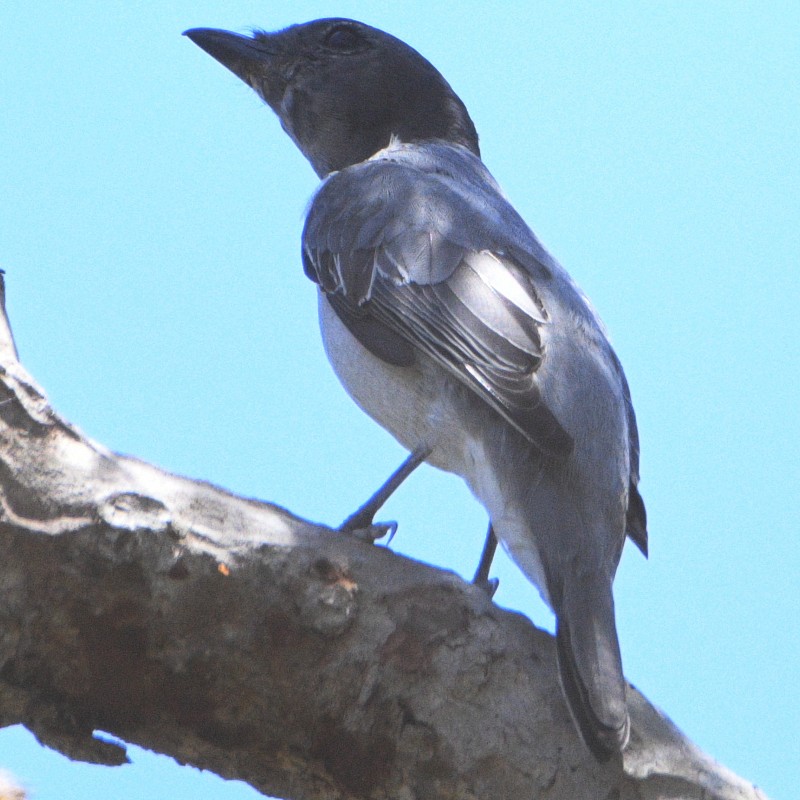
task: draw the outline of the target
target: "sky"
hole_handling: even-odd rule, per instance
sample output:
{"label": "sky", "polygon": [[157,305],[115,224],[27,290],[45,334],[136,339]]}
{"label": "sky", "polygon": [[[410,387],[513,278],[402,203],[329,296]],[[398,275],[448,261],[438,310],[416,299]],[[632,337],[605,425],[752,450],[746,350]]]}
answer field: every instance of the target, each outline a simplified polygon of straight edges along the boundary
{"label": "sky", "polygon": [[[402,4],[175,0],[165,4],[4,0],[0,15],[0,265],[6,272],[8,310],[22,361],[65,417],[110,448],[240,493],[278,503],[307,518],[337,526],[398,465],[405,452],[346,397],[326,361],[317,330],[315,288],[301,272],[299,244],[303,213],[318,180],[271,113],[247,87],[179,33],[188,27],[275,28],[324,16],[351,16],[395,34],[433,61],[465,102],[479,131],[484,160],[523,217],[589,295],[606,323],[631,385],[642,441],[642,491],[649,514],[650,559],[627,546],[614,587],[625,675],[703,749],[776,799],[793,797],[800,782],[800,579],[800,348],[796,334],[800,288],[800,6],[796,3],[678,2],[540,3],[406,2]],[[112,796],[120,800],[256,798],[256,791],[131,747],[132,765],[112,768],[73,764],[18,727],[0,731],[0,767],[12,770],[37,800]],[[424,466],[394,496],[380,517],[399,521],[394,550],[470,577],[479,556],[487,516],[458,479]],[[553,617],[504,555],[495,562],[500,585],[495,601],[552,630]]]}

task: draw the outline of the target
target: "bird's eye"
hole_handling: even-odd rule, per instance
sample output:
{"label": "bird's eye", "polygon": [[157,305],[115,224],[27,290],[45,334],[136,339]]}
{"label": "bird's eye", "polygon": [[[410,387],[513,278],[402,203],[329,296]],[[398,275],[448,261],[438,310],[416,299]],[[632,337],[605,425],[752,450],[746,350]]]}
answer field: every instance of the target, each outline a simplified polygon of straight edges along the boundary
{"label": "bird's eye", "polygon": [[325,36],[324,41],[325,46],[337,50],[353,50],[364,44],[364,40],[353,27],[344,25],[338,25],[329,30]]}

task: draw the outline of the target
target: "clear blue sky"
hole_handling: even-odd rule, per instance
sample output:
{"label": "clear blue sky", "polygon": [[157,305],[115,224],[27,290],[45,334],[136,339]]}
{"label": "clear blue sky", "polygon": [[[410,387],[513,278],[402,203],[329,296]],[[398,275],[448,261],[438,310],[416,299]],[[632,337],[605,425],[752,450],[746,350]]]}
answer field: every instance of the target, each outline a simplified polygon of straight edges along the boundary
{"label": "clear blue sky", "polygon": [[[300,515],[337,525],[404,456],[398,445],[350,402],[326,364],[316,328],[315,292],[298,263],[302,214],[317,179],[270,113],[248,88],[180,34],[186,27],[275,28],[321,16],[354,16],[404,38],[437,65],[469,107],[481,137],[484,159],[524,217],[584,288],[606,321],[630,381],[642,432],[642,490],[650,513],[651,560],[628,547],[615,586],[626,675],[704,749],[777,799],[794,797],[800,784],[800,423],[800,278],[800,6],[796,3],[470,3],[407,2],[402,4],[177,0],[162,4],[5,2],[0,18],[0,264],[6,270],[10,313],[22,360],[64,415],[104,444],[178,472],[284,505]],[[14,771],[40,800],[104,796],[127,800],[256,797],[254,792],[131,748],[134,765],[115,769],[71,764],[18,728],[0,732],[0,764]],[[458,480],[425,467],[393,498],[384,516],[400,521],[396,550],[469,576],[478,557],[486,516]],[[512,564],[500,559],[497,601],[551,627],[551,618]]]}

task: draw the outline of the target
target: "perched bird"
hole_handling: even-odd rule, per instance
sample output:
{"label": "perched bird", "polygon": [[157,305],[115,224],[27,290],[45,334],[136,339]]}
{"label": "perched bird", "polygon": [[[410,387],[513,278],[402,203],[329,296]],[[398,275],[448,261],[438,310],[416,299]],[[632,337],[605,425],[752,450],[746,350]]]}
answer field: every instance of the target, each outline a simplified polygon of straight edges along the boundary
{"label": "perched bird", "polygon": [[302,261],[306,275],[318,285],[320,323],[326,351],[336,373],[354,401],[412,452],[410,469],[420,459],[461,476],[488,512],[495,535],[556,613],[559,673],[567,702],[582,738],[601,761],[625,748],[630,728],[611,586],[627,534],[646,555],[647,539],[644,504],[638,492],[639,448],[635,418],[623,370],[589,301],[514,210],[481,160],[476,130],[465,106],[439,72],[414,49],[389,34],[349,19],[324,19],[250,37],[215,29],[190,29],[186,35],[254,89],[272,109],[322,181],[310,205],[302,237]]}

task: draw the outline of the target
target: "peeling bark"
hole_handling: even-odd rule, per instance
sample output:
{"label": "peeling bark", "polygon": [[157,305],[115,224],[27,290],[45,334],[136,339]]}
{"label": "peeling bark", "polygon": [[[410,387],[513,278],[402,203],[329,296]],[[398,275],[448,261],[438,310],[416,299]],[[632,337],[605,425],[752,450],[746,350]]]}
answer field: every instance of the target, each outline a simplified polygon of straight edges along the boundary
{"label": "peeling bark", "polygon": [[124,747],[94,737],[97,729],[220,775],[245,781],[264,793],[301,800],[544,798],[683,798],[756,799],[764,795],[698,750],[631,686],[632,741],[622,760],[598,766],[577,738],[559,690],[552,637],[520,615],[495,607],[484,593],[455,576],[298,518],[278,506],[237,497],[209,484],[171,475],[140,461],[112,453],[62,419],[18,362],[4,308],[0,320],[0,726],[22,723],[46,745],[76,759],[111,765],[126,761]]}

